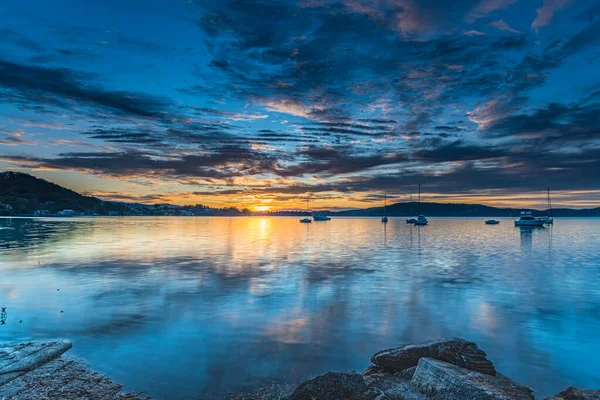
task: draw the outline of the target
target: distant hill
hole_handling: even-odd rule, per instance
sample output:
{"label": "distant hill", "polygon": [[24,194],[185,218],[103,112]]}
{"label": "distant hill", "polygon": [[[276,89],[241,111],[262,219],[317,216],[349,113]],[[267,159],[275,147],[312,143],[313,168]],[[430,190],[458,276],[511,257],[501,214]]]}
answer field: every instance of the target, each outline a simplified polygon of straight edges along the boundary
{"label": "distant hill", "polygon": [[[517,216],[524,209],[518,208],[499,208],[476,204],[429,203],[423,202],[419,205],[415,202],[410,203],[397,203],[387,206],[386,213],[389,216],[415,216],[420,212],[429,217],[501,217]],[[588,209],[575,209],[560,208],[551,210],[554,217],[581,217],[600,216],[600,208]],[[348,216],[379,216],[383,215],[383,207],[373,207],[373,208],[350,210],[335,212],[328,212],[327,215]],[[526,209],[536,216],[546,216],[547,210],[540,210]]]}
{"label": "distant hill", "polygon": [[[153,205],[104,201],[94,197],[82,195],[58,185],[25,173],[8,171],[0,173],[0,215],[30,215],[39,210],[43,215],[52,215],[64,210],[72,210],[77,213],[88,215],[180,215],[192,216],[197,215],[228,216],[251,215],[250,211],[233,208],[212,208],[201,205],[180,206],[167,204]],[[429,217],[500,217],[517,216],[522,209],[508,208],[498,208],[476,204],[418,203],[398,203],[387,206],[386,213],[390,217],[415,216],[419,211]],[[318,213],[334,216],[382,216],[384,207],[372,207],[372,208],[348,210],[336,212],[325,211]],[[600,208],[588,209],[573,209],[559,208],[552,210],[555,217],[581,217],[600,216]],[[305,211],[279,211],[255,213],[259,215],[283,216],[288,215],[306,215]],[[534,215],[541,216],[547,215],[545,210],[530,210]]]}
{"label": "distant hill", "polygon": [[7,214],[34,214],[37,210],[45,211],[49,214],[54,214],[66,209],[72,210],[79,213],[92,214],[126,213],[130,210],[122,205],[103,201],[94,197],[84,196],[58,185],[25,173],[8,171],[0,173],[0,203],[11,207],[0,207],[0,213]]}

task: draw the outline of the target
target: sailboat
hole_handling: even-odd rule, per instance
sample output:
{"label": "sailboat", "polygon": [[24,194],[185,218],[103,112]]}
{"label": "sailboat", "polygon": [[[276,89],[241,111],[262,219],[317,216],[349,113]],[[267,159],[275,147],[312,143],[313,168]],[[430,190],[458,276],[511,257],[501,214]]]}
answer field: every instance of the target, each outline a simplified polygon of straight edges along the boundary
{"label": "sailboat", "polygon": [[[406,218],[406,223],[414,224],[417,220],[416,218],[408,218],[407,220]],[[410,195],[409,210],[409,215],[412,214],[412,195]]]}
{"label": "sailboat", "polygon": [[[424,214],[419,213],[419,214],[414,223],[415,225],[419,226],[423,226],[428,224],[428,220]],[[419,187],[418,206],[418,213],[420,210],[420,197],[421,193],[420,184]]]}
{"label": "sailboat", "polygon": [[[313,221],[308,217],[306,217],[299,220],[301,221],[299,222],[304,223],[310,223]],[[307,214],[309,211],[309,207],[308,209],[309,201],[309,200],[308,197],[306,201],[307,205]]]}
{"label": "sailboat", "polygon": [[547,216],[545,220],[545,224],[553,224],[553,218],[551,208],[552,210],[550,196],[550,191],[548,186],[547,191]]}
{"label": "sailboat", "polygon": [[384,193],[384,204],[383,215],[381,219],[382,224],[383,223],[387,223],[388,222],[388,218],[386,214],[386,205],[387,195],[388,194]]}

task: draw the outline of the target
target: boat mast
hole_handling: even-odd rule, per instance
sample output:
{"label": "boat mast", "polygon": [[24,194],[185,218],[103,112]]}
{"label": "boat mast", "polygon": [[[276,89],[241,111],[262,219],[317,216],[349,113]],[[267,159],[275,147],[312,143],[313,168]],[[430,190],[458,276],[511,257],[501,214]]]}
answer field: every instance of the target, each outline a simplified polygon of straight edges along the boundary
{"label": "boat mast", "polygon": [[550,217],[552,216],[551,209],[551,203],[550,196],[549,185],[547,188],[547,199],[548,203],[547,207],[548,207],[547,211],[548,217]]}
{"label": "boat mast", "polygon": [[412,193],[409,198],[409,215],[412,215]]}
{"label": "boat mast", "polygon": [[417,211],[419,211],[416,213],[420,215],[420,202],[421,190],[420,185],[421,187],[420,183],[418,186],[418,207]]}
{"label": "boat mast", "polygon": [[386,205],[387,193],[384,193],[384,218],[386,215]]}

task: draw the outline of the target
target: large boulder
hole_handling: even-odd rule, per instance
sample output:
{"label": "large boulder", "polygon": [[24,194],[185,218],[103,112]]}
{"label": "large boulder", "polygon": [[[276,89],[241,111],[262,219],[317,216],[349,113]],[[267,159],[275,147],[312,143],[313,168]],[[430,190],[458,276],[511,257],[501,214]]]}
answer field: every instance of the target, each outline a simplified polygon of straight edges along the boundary
{"label": "large boulder", "polygon": [[318,376],[303,383],[286,399],[289,400],[338,400],[342,399],[349,400],[387,400],[384,394],[379,390],[370,388],[365,380],[360,374],[354,373],[329,373]]}
{"label": "large boulder", "polygon": [[569,387],[569,388],[551,397],[546,398],[545,400],[600,400],[600,390],[581,390],[573,387]]}
{"label": "large boulder", "polygon": [[476,343],[459,338],[446,338],[444,339],[433,340],[415,344],[410,344],[400,347],[381,351],[372,356],[371,362],[382,367],[399,370],[403,370],[417,365],[420,359],[424,357],[432,358],[454,364],[460,367],[495,376],[496,372],[492,362],[488,360],[485,352],[477,347]]}
{"label": "large boulder", "polygon": [[446,362],[430,358],[421,358],[411,380],[411,384],[432,399],[437,400],[533,400],[532,390],[502,376],[493,376],[468,370]]}

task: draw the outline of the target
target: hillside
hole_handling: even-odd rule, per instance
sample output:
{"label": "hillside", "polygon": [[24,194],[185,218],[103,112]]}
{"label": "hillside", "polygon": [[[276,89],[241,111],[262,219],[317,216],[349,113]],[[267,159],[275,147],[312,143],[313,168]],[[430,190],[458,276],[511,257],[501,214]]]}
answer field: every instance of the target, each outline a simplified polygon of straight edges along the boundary
{"label": "hillside", "polygon": [[84,196],[63,187],[39,178],[23,173],[9,171],[0,173],[0,203],[9,205],[12,210],[0,209],[2,214],[32,214],[39,210],[46,210],[50,215],[66,209],[81,213],[90,214],[127,213],[128,208],[117,204],[100,200],[94,197]]}
{"label": "hillside", "polygon": [[[419,212],[431,217],[505,217],[518,216],[523,209],[519,208],[498,208],[477,204],[460,204],[438,203],[429,203],[423,202],[419,205],[415,202],[410,203],[397,203],[387,206],[386,214],[389,216],[416,216]],[[561,208],[551,210],[554,217],[581,217],[600,216],[600,208],[588,209],[574,209]],[[375,207],[371,208],[351,210],[327,213],[328,215],[347,216],[379,216],[383,215],[383,207]],[[528,209],[534,216],[546,216],[546,210],[538,210]]]}

